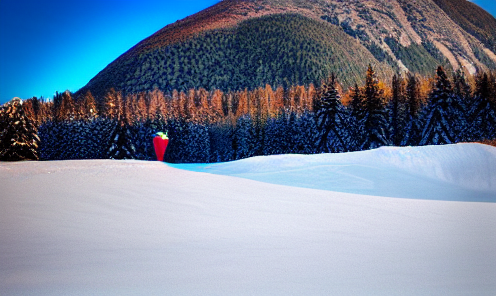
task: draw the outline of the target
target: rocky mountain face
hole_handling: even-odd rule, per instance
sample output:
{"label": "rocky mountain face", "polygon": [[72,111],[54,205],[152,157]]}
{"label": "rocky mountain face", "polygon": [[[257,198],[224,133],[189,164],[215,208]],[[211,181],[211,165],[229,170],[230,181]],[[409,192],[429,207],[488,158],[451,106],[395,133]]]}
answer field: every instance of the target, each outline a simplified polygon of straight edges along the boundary
{"label": "rocky mountain face", "polygon": [[482,9],[465,0],[246,0],[224,0],[209,8],[167,26],[141,42],[110,64],[90,81],[80,92],[91,91],[97,98],[112,88],[128,93],[147,91],[157,88],[167,92],[195,88],[230,90],[251,89],[268,84],[277,87],[311,83],[318,84],[333,71],[344,88],[362,82],[367,65],[372,63],[381,79],[388,80],[394,72],[412,72],[424,75],[431,75],[439,64],[450,70],[462,69],[466,74],[496,69],[495,38],[496,20]]}

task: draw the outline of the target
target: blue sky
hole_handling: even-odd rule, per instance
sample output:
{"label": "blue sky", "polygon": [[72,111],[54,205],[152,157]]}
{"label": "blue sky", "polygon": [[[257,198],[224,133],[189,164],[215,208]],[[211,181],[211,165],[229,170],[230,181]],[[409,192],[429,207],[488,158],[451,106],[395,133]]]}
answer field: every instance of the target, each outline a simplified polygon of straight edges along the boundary
{"label": "blue sky", "polygon": [[[55,91],[77,91],[108,64],[137,43],[167,25],[219,2],[218,0],[45,0],[0,0],[0,104],[5,102],[16,96],[24,99],[34,96],[52,97]],[[496,0],[476,0],[472,1],[496,16]]]}
{"label": "blue sky", "polygon": [[484,9],[496,17],[496,0],[471,0],[471,1]]}
{"label": "blue sky", "polygon": [[56,0],[0,0],[0,104],[5,102],[16,96],[24,99],[34,96],[52,97],[55,91],[77,91],[108,64],[143,39],[151,35],[168,24],[204,9],[218,2],[217,0]]}

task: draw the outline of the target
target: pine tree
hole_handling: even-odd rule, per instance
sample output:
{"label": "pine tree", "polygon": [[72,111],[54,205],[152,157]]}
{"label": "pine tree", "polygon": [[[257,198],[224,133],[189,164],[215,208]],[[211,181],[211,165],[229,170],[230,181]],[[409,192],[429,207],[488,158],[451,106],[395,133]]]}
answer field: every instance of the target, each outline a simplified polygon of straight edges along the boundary
{"label": "pine tree", "polygon": [[350,136],[349,147],[352,151],[360,150],[361,145],[364,140],[364,125],[365,103],[362,91],[355,82],[355,86],[351,90],[351,102],[348,108],[350,116],[349,121]]}
{"label": "pine tree", "polygon": [[55,114],[57,121],[71,121],[77,119],[76,106],[71,94],[69,91],[66,91],[60,95],[60,104],[59,104]]}
{"label": "pine tree", "polygon": [[242,116],[237,120],[233,139],[233,147],[235,151],[235,159],[241,159],[250,157],[255,156],[255,152],[253,149],[253,141],[257,141],[254,136],[253,121],[249,114],[247,114]]}
{"label": "pine tree", "polygon": [[224,122],[219,122],[209,127],[210,150],[211,150],[209,162],[219,162],[230,161],[234,159],[233,156],[232,141],[233,129],[231,125]]}
{"label": "pine tree", "polygon": [[110,132],[110,137],[107,150],[107,157],[113,159],[136,159],[136,149],[133,143],[133,137],[129,129],[129,123],[125,115],[126,113],[126,107],[123,101],[121,93],[111,89],[106,98],[106,111],[107,119],[110,120],[112,128]]}
{"label": "pine tree", "polygon": [[468,134],[470,139],[474,141],[483,140],[491,140],[496,138],[496,100],[491,81],[487,73],[476,76],[476,88],[473,103],[469,113],[469,119],[470,125]]}
{"label": "pine tree", "polygon": [[115,122],[113,125],[113,130],[111,131],[110,144],[107,150],[107,154],[108,158],[115,159],[136,159],[136,149],[133,143],[133,138],[130,132],[129,127],[126,122],[120,121],[122,122]]}
{"label": "pine tree", "polygon": [[436,84],[429,96],[429,101],[425,111],[425,123],[420,144],[421,145],[429,145],[448,144],[455,143],[458,139],[459,119],[461,108],[455,99],[452,93],[452,86],[443,68],[440,65],[437,70]]}
{"label": "pine tree", "polygon": [[396,146],[400,146],[404,137],[405,123],[405,115],[404,96],[405,92],[403,79],[398,75],[394,75],[392,79],[392,96],[390,104],[391,132],[391,136],[392,144]]}
{"label": "pine tree", "polygon": [[98,117],[98,111],[96,105],[95,99],[89,90],[87,92],[83,97],[80,103],[81,105],[82,117],[86,120],[92,120]]}
{"label": "pine tree", "polygon": [[413,74],[408,74],[407,78],[406,95],[406,120],[405,133],[404,137],[402,141],[402,145],[407,146],[414,146],[419,145],[421,139],[422,127],[421,122],[419,117],[420,105],[420,96],[419,83],[417,77]]}
{"label": "pine tree", "polygon": [[[290,120],[290,126],[292,130],[293,140],[293,145],[292,149],[293,153],[304,154],[312,154],[318,151],[319,134],[314,132],[317,130],[316,119],[312,112],[305,112],[300,115],[294,115],[293,124]],[[331,142],[331,151],[337,151],[338,145],[337,140],[338,139],[334,137]]]}
{"label": "pine tree", "polygon": [[281,113],[274,117],[269,118],[265,126],[265,137],[263,145],[263,155],[269,155],[282,154],[285,152],[288,145],[285,141],[286,140],[284,136],[286,132],[286,126],[287,124],[286,115]]}
{"label": "pine tree", "polygon": [[383,102],[382,93],[379,91],[378,80],[374,71],[373,70],[370,64],[367,71],[365,90],[364,96],[366,101],[365,104],[365,111],[364,122],[365,138],[361,146],[361,150],[373,149],[390,144],[388,132],[387,112]]}
{"label": "pine tree", "polygon": [[462,70],[460,69],[454,73],[453,80],[453,91],[454,95],[458,98],[460,104],[463,109],[463,110],[468,111],[469,107],[471,103],[470,101],[472,97],[472,91],[470,86],[467,82],[466,78]]}
{"label": "pine tree", "polygon": [[[320,133],[319,146],[319,150],[325,152],[345,152],[349,150],[347,143],[345,127],[345,110],[341,102],[340,97],[336,89],[336,78],[334,74],[332,74],[327,81],[322,84],[320,92],[320,98],[317,102],[315,111],[317,120],[317,127]],[[330,143],[329,136],[331,132],[332,143]]]}
{"label": "pine tree", "polygon": [[14,99],[1,108],[0,115],[0,160],[18,161],[19,160],[39,160],[38,149],[40,140],[37,134],[37,128],[29,119],[25,113],[22,104],[22,100],[18,98],[14,98]]}

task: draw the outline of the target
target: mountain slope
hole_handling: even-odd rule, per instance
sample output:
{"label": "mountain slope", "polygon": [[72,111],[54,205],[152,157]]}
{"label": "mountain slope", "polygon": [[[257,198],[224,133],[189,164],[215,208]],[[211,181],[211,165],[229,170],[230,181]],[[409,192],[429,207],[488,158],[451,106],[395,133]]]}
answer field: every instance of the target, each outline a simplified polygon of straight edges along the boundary
{"label": "mountain slope", "polygon": [[[378,0],[353,1],[315,0],[310,1],[294,0],[225,0],[209,8],[166,27],[139,43],[113,62],[90,81],[81,91],[91,90],[97,97],[103,95],[111,87],[131,93],[152,90],[155,86],[165,91],[199,88],[228,90],[249,89],[268,84],[276,87],[312,83],[317,84],[333,71],[345,88],[362,81],[367,64],[373,64],[382,79],[388,80],[393,72],[410,71],[429,76],[439,64],[451,69],[463,68],[468,73],[496,68],[496,55],[465,30],[459,21],[454,21],[433,0],[419,0],[414,2],[403,0],[386,1]],[[496,26],[487,20],[485,32],[496,30]]]}
{"label": "mountain slope", "polygon": [[495,52],[496,52],[496,19],[490,14],[472,2],[464,0],[433,0],[436,4],[448,14],[450,18],[466,31],[471,34],[484,44],[488,48]]}

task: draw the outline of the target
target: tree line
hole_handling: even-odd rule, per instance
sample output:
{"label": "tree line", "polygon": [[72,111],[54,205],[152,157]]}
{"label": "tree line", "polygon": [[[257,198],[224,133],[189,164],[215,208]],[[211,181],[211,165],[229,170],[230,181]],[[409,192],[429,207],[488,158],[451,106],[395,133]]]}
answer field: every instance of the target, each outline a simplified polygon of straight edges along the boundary
{"label": "tree line", "polygon": [[[165,93],[158,89],[148,92],[125,95],[111,88],[102,98],[96,98],[89,92],[75,97],[71,92],[57,93],[51,101],[35,98],[24,101],[16,100],[1,107],[1,159],[67,159],[128,158],[148,160],[155,159],[151,140],[156,132],[169,131],[170,143],[164,160],[171,162],[209,162],[228,161],[252,156],[288,153],[313,153],[358,151],[390,145],[403,146],[447,144],[468,141],[490,141],[496,139],[496,86],[494,73],[480,73],[473,77],[466,77],[459,71],[449,77],[441,66],[433,78],[423,78],[413,75],[393,75],[390,87],[378,80],[373,69],[370,65],[364,78],[366,84],[345,90],[340,87],[339,77],[332,75],[318,87],[311,85],[272,89],[269,85],[252,90],[230,91],[195,89]],[[31,135],[11,141],[14,135]]]}

